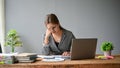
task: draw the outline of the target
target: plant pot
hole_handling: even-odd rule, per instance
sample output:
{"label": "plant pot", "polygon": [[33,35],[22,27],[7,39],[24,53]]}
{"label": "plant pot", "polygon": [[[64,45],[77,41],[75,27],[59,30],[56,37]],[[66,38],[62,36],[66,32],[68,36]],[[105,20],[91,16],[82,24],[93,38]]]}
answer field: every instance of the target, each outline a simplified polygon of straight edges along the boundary
{"label": "plant pot", "polygon": [[104,56],[111,56],[111,51],[104,51]]}

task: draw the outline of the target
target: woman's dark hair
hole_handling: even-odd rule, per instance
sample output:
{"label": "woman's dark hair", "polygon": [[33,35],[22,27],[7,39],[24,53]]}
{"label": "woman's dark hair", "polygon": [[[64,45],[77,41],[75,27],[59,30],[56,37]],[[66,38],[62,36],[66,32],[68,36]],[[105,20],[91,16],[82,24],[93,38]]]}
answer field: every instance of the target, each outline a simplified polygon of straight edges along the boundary
{"label": "woman's dark hair", "polygon": [[58,18],[55,14],[49,14],[46,16],[45,25],[46,25],[50,23],[55,24],[59,24],[60,25],[60,29],[63,29],[60,24]]}

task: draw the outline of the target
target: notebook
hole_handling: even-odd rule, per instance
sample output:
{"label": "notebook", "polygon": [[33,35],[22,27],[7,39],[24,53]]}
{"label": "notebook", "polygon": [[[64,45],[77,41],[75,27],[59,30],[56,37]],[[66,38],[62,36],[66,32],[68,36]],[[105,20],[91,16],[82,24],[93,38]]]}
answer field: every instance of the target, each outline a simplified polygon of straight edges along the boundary
{"label": "notebook", "polygon": [[97,38],[81,38],[79,39],[74,39],[73,38],[72,43],[71,47],[72,45],[71,52],[71,60],[76,60],[87,59],[91,59],[95,58],[96,48],[97,42]]}

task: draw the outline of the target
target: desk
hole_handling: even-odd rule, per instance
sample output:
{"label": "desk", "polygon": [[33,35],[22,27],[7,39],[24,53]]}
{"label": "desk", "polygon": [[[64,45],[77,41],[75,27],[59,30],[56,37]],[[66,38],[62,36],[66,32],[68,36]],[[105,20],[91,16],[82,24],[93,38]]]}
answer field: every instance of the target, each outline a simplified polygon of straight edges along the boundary
{"label": "desk", "polygon": [[105,60],[99,59],[93,59],[79,60],[67,60],[59,62],[49,62],[37,61],[33,63],[22,63],[8,64],[2,64],[1,63],[0,68],[120,68],[120,55],[116,55],[115,57],[114,55],[114,59]]}

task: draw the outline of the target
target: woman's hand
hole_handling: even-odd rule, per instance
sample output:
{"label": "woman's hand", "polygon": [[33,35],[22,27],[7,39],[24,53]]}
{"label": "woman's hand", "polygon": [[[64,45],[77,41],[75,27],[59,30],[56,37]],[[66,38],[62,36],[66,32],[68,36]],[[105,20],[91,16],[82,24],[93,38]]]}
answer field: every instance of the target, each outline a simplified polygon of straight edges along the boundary
{"label": "woman's hand", "polygon": [[47,29],[46,31],[45,38],[49,38],[50,34],[51,36],[51,31],[50,31]]}
{"label": "woman's hand", "polygon": [[63,52],[63,54],[61,55],[66,56],[70,56],[72,54],[69,52]]}
{"label": "woman's hand", "polygon": [[51,34],[51,33],[47,28],[46,32],[44,42],[44,44],[48,44],[49,42],[49,37]]}

